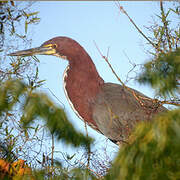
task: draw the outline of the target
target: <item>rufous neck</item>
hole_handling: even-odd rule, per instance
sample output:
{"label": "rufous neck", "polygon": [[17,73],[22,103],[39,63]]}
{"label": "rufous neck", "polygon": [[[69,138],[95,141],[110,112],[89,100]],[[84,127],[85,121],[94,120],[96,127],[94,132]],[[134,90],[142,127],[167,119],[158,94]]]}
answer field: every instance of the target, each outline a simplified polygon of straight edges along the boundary
{"label": "rufous neck", "polygon": [[103,87],[104,81],[99,75],[94,64],[89,56],[85,56],[85,57],[82,56],[75,60],[77,60],[78,61],[73,60],[69,60],[69,65],[66,72],[64,76],[64,88],[66,92],[66,95],[74,111],[92,127],[98,131],[96,123],[92,120],[92,108],[95,101],[96,96],[101,90],[102,85]]}

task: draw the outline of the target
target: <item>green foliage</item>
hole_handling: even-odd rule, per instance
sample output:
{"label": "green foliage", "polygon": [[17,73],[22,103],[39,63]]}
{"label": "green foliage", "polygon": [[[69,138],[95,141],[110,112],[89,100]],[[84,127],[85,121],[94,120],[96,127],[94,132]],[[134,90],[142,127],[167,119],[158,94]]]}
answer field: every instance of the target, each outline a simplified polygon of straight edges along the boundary
{"label": "green foliage", "polygon": [[44,94],[40,93],[31,93],[27,98],[25,104],[23,105],[24,109],[24,114],[21,120],[23,124],[24,127],[28,127],[29,124],[39,117],[45,120],[47,125],[47,126],[52,134],[55,134],[58,139],[62,139],[63,140],[67,143],[71,143],[75,146],[84,145],[87,147],[90,145],[91,139],[86,137],[81,133],[78,133],[67,119],[65,112],[61,109],[55,106],[53,102]]}
{"label": "green foliage", "polygon": [[161,1],[160,4],[160,11],[159,15],[156,15],[157,23],[156,21],[149,27],[146,28],[153,34],[148,38],[153,42],[153,51],[150,53],[157,57],[158,54],[161,53],[167,53],[171,51],[176,49],[179,45],[180,41],[180,25],[178,20],[180,17],[180,7],[178,3],[178,1],[174,8],[164,8],[164,2]]}
{"label": "green foliage", "polygon": [[96,180],[97,178],[91,174],[91,172],[87,169],[77,168],[75,168],[71,170],[70,173],[71,175],[69,179],[78,180]]}
{"label": "green foliage", "polygon": [[12,81],[8,81],[5,83],[1,83],[0,92],[1,96],[0,97],[0,116],[1,116],[3,112],[9,111],[12,110],[13,107],[17,102],[20,96],[25,90],[25,85],[23,83],[19,83],[19,81],[10,80]]}
{"label": "green foliage", "polygon": [[16,160],[17,158],[13,151],[12,147],[14,147],[10,145],[1,140],[0,143],[0,159],[3,159],[9,162],[12,162]]}
{"label": "green foliage", "polygon": [[[33,12],[32,7],[33,2],[28,2],[6,1],[1,1],[0,4],[0,59],[1,63],[0,68],[0,81],[5,81],[10,78],[15,78],[27,80],[31,77],[31,81],[33,81],[35,76],[38,59],[32,58],[31,57],[27,58],[6,58],[7,50],[11,50],[12,51],[18,48],[23,47],[29,47],[31,42],[31,38],[30,40],[28,36],[32,34],[32,27],[37,24],[40,20],[38,17],[38,12]],[[29,24],[31,24],[31,27],[29,27]],[[21,28],[18,27],[21,25]],[[36,79],[38,78],[37,76]]]}
{"label": "green foliage", "polygon": [[[16,160],[20,157],[32,166],[41,167],[37,174],[37,179],[51,177],[56,177],[54,172],[58,170],[57,176],[68,176],[69,168],[66,172],[64,168],[60,167],[55,158],[55,153],[61,153],[61,150],[56,151],[56,145],[50,145],[55,143],[53,138],[50,144],[46,141],[50,131],[53,135],[52,136],[68,144],[70,144],[76,147],[81,145],[86,147],[88,152],[89,152],[92,139],[84,136],[82,133],[77,132],[70,122],[69,122],[63,109],[58,107],[44,94],[35,92],[44,82],[44,80],[39,79],[39,71],[37,66],[40,61],[34,56],[25,58],[23,57],[12,58],[6,57],[7,50],[11,51],[30,46],[31,39],[29,39],[29,35],[32,35],[34,28],[32,29],[39,21],[38,12],[33,10],[32,5],[36,2],[30,2],[4,1],[0,3],[0,54],[1,52],[0,61],[0,108],[0,158],[6,159],[8,162],[12,162]],[[42,157],[45,149],[48,149],[47,160],[48,163],[43,163]],[[44,123],[32,123],[36,120],[44,120],[45,124],[48,128],[44,129]],[[37,149],[33,149],[35,145]],[[24,83],[21,82],[22,78]]]}
{"label": "green foliage", "polygon": [[0,116],[1,114],[2,116],[3,112],[11,111],[16,103],[20,101],[20,97],[24,100],[23,111],[23,115],[21,119],[21,122],[24,128],[26,129],[30,123],[32,123],[38,117],[42,118],[45,122],[51,133],[55,134],[55,136],[59,139],[63,140],[65,143],[69,144],[69,143],[75,146],[78,146],[83,145],[88,148],[89,148],[90,144],[92,141],[92,139],[85,137],[82,133],[78,133],[74,128],[67,118],[66,115],[62,109],[54,105],[54,104],[45,94],[39,93],[33,93],[30,88],[30,91],[28,91],[28,86],[21,82],[22,81],[14,80],[10,80],[3,83],[1,84],[0,91]]}
{"label": "green foliage", "polygon": [[171,94],[173,95],[179,87],[178,88],[180,81],[179,83],[180,75],[180,47],[173,52],[170,52],[166,54],[162,53],[159,54],[158,58],[152,61],[145,64],[144,67],[145,68],[144,72],[140,75],[139,80],[140,83],[146,83],[151,85],[152,87],[156,89],[158,93],[164,95]]}
{"label": "green foliage", "polygon": [[[33,12],[29,11],[29,7],[30,7],[32,3],[26,3],[28,4],[24,9],[23,6],[24,5],[17,3],[19,2],[11,1],[1,1],[0,4],[1,11],[0,12],[0,41],[1,39],[0,45],[0,49],[2,48],[4,44],[4,40],[5,40],[7,35],[10,33],[11,36],[16,36],[25,40],[26,40],[27,37],[26,37],[28,30],[28,25],[31,24],[35,24],[39,22],[40,20],[41,19],[37,17],[38,12]],[[24,31],[22,35],[22,32],[19,32],[18,27],[19,23],[23,23],[24,25]],[[21,5],[22,7],[20,7]]]}
{"label": "green foliage", "polygon": [[[163,95],[164,97],[177,96],[176,93],[179,87],[180,81],[179,83],[180,77],[180,50],[179,46],[180,42],[180,25],[176,18],[179,19],[180,17],[180,7],[178,3],[174,8],[168,8],[165,10],[162,0],[160,3],[160,14],[155,16],[158,18],[158,22],[154,22],[151,26],[146,28],[151,32],[151,36],[147,38],[152,42],[153,46],[152,50],[147,52],[152,55],[153,55],[152,60],[144,65],[144,72],[139,75],[138,80],[140,83],[147,84],[151,85],[156,91],[158,95]],[[173,20],[170,18],[174,17]]]}
{"label": "green foliage", "polygon": [[39,171],[37,170],[33,172],[33,176],[35,179],[42,180],[47,179],[49,176],[49,179],[56,180],[97,180],[97,179],[89,170],[85,168],[86,169],[82,168],[74,168],[70,170],[62,169],[63,168],[59,169],[56,169],[57,173],[55,176],[55,174],[51,175],[49,174],[48,176],[47,171],[43,170],[39,170]]}
{"label": "green foliage", "polygon": [[[109,180],[113,179],[132,180],[157,180],[161,179],[170,180],[175,180],[180,179],[180,109],[175,109],[177,110],[168,111],[155,117],[153,121],[140,123],[136,126],[129,139],[128,144],[122,145],[116,158],[108,174],[103,178]],[[153,55],[152,61],[145,64],[144,67],[144,71],[138,79],[140,83],[145,83],[151,85],[158,93],[161,96],[170,97],[166,95],[172,95],[179,103],[179,97],[180,63],[180,51],[179,47],[180,35],[179,22],[177,27],[171,28],[170,24],[173,20],[169,20],[170,13],[172,12],[179,16],[179,7],[174,9],[170,8],[165,12],[162,0],[160,3],[160,15],[158,16],[160,23],[153,24],[148,29],[153,33],[151,37],[145,37],[153,50],[149,54]],[[172,102],[168,101],[170,105]]]}
{"label": "green foliage", "polygon": [[111,180],[112,179],[117,179],[130,180],[134,179],[141,180],[154,180],[158,179],[171,180],[180,179],[180,118],[180,109],[172,111],[163,114],[159,116],[154,119],[153,123],[142,123],[137,126],[130,139],[130,144],[121,147],[118,155],[110,171],[105,179]]}

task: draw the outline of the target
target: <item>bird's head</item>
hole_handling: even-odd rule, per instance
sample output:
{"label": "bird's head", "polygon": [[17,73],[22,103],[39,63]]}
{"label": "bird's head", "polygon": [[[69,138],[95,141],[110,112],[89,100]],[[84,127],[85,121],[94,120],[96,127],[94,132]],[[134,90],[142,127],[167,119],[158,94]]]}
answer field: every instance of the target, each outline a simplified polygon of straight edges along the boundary
{"label": "bird's head", "polygon": [[73,56],[74,57],[78,56],[83,53],[84,50],[83,49],[77,42],[70,38],[66,37],[55,37],[43,43],[40,47],[28,49],[26,50],[18,51],[8,54],[10,56],[25,56],[42,55],[52,55],[57,56],[64,59],[71,60]]}

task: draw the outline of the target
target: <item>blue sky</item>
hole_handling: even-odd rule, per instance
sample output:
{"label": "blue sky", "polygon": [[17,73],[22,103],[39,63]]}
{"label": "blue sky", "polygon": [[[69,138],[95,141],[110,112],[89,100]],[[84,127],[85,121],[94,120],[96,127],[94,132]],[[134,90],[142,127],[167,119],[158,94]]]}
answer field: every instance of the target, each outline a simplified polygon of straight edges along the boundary
{"label": "blue sky", "polygon": [[[33,36],[32,47],[37,47],[47,40],[57,36],[67,36],[72,38],[79,42],[86,50],[93,60],[101,77],[107,82],[119,83],[111,71],[106,63],[101,57],[96,48],[93,42],[94,40],[102,51],[104,55],[106,55],[108,47],[110,47],[109,55],[109,59],[114,69],[121,79],[125,82],[127,73],[132,67],[128,60],[136,64],[143,63],[151,58],[149,55],[145,53],[146,47],[146,42],[143,38],[137,31],[124,14],[120,13],[114,1],[107,1],[101,2],[89,1],[85,2],[81,1],[75,2],[60,2],[56,1],[52,2],[41,1],[34,4],[34,9],[40,12],[39,15],[41,19],[40,23],[33,29]],[[68,63],[67,61],[51,56],[37,56],[40,60],[39,71],[40,78],[46,80],[46,84],[40,89],[48,93],[55,102],[60,105],[60,101],[63,103],[68,116],[71,121],[80,132],[85,132],[84,124],[75,114],[68,103],[64,94],[62,78],[64,71]],[[124,1],[120,3],[134,21],[143,32],[148,33],[144,26],[149,26],[152,21],[151,16],[159,13],[159,2],[155,1],[130,1],[126,2]],[[96,139],[96,143],[101,147],[108,143],[110,148],[114,148],[113,144],[106,142],[106,138],[96,132],[90,128],[88,128],[88,134]],[[140,85],[132,80],[126,84],[136,89],[149,96],[153,97],[153,91],[151,88]],[[57,101],[55,97],[47,90],[50,89],[59,100]],[[135,76],[135,73],[130,73],[131,77]]]}

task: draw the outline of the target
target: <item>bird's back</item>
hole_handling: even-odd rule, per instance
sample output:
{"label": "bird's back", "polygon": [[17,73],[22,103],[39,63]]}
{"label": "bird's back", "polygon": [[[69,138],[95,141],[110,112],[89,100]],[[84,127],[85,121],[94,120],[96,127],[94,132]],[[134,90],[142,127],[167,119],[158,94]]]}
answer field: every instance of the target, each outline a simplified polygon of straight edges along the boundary
{"label": "bird's back", "polygon": [[139,92],[133,89],[124,87],[120,85],[111,83],[105,83],[101,91],[97,96],[95,104],[93,108],[93,120],[96,122],[99,129],[103,134],[113,141],[116,142],[126,141],[129,134],[136,123],[142,121],[147,120],[147,121],[152,119],[152,116],[160,112],[166,111],[166,108],[160,106],[151,99]]}

